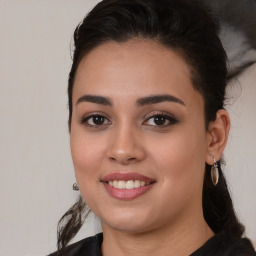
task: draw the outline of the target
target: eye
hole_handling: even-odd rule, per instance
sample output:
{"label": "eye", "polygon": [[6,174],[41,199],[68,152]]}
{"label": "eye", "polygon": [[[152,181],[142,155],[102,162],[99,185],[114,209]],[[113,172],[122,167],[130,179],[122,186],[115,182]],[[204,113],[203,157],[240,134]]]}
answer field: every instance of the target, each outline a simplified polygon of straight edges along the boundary
{"label": "eye", "polygon": [[148,118],[144,123],[144,124],[152,126],[157,126],[164,127],[177,123],[177,120],[173,117],[169,115],[165,114],[157,114]]}
{"label": "eye", "polygon": [[101,115],[97,114],[94,115],[92,115],[85,117],[81,120],[81,124],[83,124],[90,127],[95,127],[95,128],[110,124],[112,123],[105,117]]}

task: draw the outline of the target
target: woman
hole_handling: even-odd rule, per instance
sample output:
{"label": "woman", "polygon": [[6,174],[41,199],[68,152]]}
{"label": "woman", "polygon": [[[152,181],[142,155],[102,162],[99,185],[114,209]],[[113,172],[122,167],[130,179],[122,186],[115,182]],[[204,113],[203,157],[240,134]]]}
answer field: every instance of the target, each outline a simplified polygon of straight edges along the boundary
{"label": "woman", "polygon": [[[249,239],[242,238],[244,231],[235,214],[224,176],[221,169],[221,157],[227,141],[230,124],[228,113],[224,110],[225,89],[227,82],[226,54],[217,35],[218,27],[202,6],[191,1],[171,0],[102,0],[87,16],[74,32],[75,48],[72,68],[70,72],[68,89],[69,99],[69,123],[71,150],[78,186],[82,196],[78,201],[60,220],[58,238],[58,252],[52,255],[146,255],[256,255]],[[88,206],[101,221],[103,233],[83,240],[71,246],[66,246],[79,230],[88,212]]]}

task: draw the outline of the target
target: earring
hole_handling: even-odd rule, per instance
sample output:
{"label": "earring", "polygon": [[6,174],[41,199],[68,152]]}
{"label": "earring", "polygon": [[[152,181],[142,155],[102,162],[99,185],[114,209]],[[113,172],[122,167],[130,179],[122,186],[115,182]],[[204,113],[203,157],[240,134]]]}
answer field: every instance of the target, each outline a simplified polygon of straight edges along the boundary
{"label": "earring", "polygon": [[212,158],[214,159],[214,163],[211,169],[211,178],[214,186],[215,186],[217,185],[219,180],[219,176],[218,165],[215,159],[216,158]]}
{"label": "earring", "polygon": [[73,187],[74,192],[75,191],[79,191],[79,188],[76,182],[75,184],[74,182]]}

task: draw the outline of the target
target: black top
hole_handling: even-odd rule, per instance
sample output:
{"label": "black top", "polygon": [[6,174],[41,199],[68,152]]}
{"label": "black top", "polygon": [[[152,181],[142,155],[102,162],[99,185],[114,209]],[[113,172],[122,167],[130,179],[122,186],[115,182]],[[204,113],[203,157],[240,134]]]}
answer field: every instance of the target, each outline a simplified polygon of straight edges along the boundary
{"label": "black top", "polygon": [[[230,238],[224,233],[219,233],[211,238],[201,247],[189,256],[256,256],[256,253],[249,239],[245,238],[237,239],[239,240],[234,240]],[[86,238],[78,242],[68,246],[64,255],[67,256],[102,256],[101,251],[101,246],[103,239],[103,235],[104,234],[100,233],[92,237]],[[56,252],[49,255],[50,256],[57,256]]]}

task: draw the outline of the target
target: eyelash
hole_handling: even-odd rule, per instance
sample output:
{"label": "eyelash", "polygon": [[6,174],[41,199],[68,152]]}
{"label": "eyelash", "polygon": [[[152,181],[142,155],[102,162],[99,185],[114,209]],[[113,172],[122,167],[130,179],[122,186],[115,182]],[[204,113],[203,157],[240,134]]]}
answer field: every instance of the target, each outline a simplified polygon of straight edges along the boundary
{"label": "eyelash", "polygon": [[[178,122],[177,119],[170,115],[163,113],[159,113],[152,115],[148,118],[147,118],[145,122],[142,123],[144,123],[150,120],[151,119],[153,119],[157,117],[164,118],[165,122],[164,123],[168,122],[168,124],[160,125],[154,124],[156,125],[152,125],[148,124],[151,126],[154,126],[156,128],[163,128],[174,124]],[[155,121],[156,120],[152,121],[155,122]]]}
{"label": "eyelash", "polygon": [[[97,117],[105,119],[104,120],[104,124],[106,120],[107,120],[109,119],[104,116],[105,115],[94,113],[96,114],[89,115],[91,116],[83,117],[80,121],[80,123],[90,128],[102,128],[102,126],[105,126],[107,124],[96,125],[98,124],[92,125],[88,123],[89,120]],[[107,125],[109,124],[111,124],[110,120],[109,123]]]}
{"label": "eyelash", "polygon": [[[104,115],[96,113],[86,117],[83,117],[80,121],[80,123],[90,128],[101,128],[112,123]],[[168,124],[160,125],[154,124],[156,125],[148,124],[148,125],[153,127],[156,128],[164,128],[177,123],[178,121],[177,119],[170,115],[163,113],[159,113],[152,115],[143,122],[143,124],[146,124],[148,121],[157,117],[164,118],[164,123],[168,122]],[[103,124],[95,124],[93,125],[88,123],[89,120],[97,117],[102,118],[103,118],[104,122]],[[108,123],[106,124],[104,124],[107,119]],[[155,122],[155,121],[156,120],[152,121]]]}

